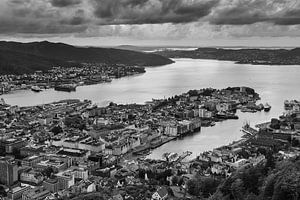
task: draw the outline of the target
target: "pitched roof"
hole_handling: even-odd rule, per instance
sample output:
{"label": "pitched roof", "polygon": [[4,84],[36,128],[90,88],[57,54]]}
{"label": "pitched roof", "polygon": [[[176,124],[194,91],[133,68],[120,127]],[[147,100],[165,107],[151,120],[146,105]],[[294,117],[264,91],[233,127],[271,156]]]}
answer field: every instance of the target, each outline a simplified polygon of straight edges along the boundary
{"label": "pitched roof", "polygon": [[168,195],[168,192],[166,188],[165,187],[161,187],[157,192],[158,193],[160,197],[164,197]]}

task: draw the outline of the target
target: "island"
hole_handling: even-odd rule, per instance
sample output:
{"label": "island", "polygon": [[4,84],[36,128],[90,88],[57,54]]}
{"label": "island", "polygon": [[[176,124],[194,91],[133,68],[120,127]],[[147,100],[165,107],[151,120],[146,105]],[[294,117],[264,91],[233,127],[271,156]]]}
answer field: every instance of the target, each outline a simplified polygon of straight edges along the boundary
{"label": "island", "polygon": [[155,53],[166,57],[173,58],[181,58],[204,59],[211,59],[218,60],[233,61],[240,64],[266,65],[300,65],[300,48],[288,49],[237,49],[215,48],[199,48],[195,50],[168,50],[156,51]]}

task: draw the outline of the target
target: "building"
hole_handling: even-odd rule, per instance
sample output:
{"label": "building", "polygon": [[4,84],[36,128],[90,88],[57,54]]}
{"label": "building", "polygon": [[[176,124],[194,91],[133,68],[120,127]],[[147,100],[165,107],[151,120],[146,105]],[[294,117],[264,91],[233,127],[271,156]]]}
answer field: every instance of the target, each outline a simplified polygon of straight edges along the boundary
{"label": "building", "polygon": [[14,184],[14,183],[18,181],[18,176],[17,163],[11,158],[4,157],[0,157],[0,184],[5,184],[3,185],[10,186]]}
{"label": "building", "polygon": [[54,140],[52,141],[52,145],[60,147],[63,147],[73,149],[86,150],[94,152],[101,152],[105,149],[105,145],[103,142],[99,141],[96,140],[90,137],[85,137],[79,138],[76,137],[72,138],[68,138],[61,140]]}
{"label": "building", "polygon": [[8,199],[13,200],[18,200],[22,198],[22,194],[26,191],[30,190],[32,188],[29,186],[22,187],[18,186],[19,187],[15,187],[8,191],[7,195]]}
{"label": "building", "polygon": [[22,160],[22,166],[26,166],[31,167],[35,166],[36,164],[43,160],[43,157],[42,156],[38,156],[34,155],[34,156],[27,157]]}
{"label": "building", "polygon": [[58,182],[58,186],[59,190],[63,190],[68,188],[74,185],[75,183],[75,173],[69,170],[61,172],[60,172],[54,175],[57,177]]}
{"label": "building", "polygon": [[164,187],[162,187],[158,189],[152,196],[152,200],[163,200],[167,199],[168,195],[168,192],[166,188]]}
{"label": "building", "polygon": [[177,125],[176,123],[170,123],[166,126],[165,131],[165,135],[173,136],[177,136],[178,132]]}
{"label": "building", "polygon": [[54,179],[50,178],[52,179],[48,179],[43,182],[43,186],[46,187],[44,188],[53,193],[55,193],[59,191],[59,183],[57,178],[52,178]]}
{"label": "building", "polygon": [[26,146],[26,142],[25,141],[20,139],[11,138],[9,139],[8,139],[0,141],[0,149],[3,149],[6,153],[10,154],[16,152],[14,151],[19,151],[22,147]]}
{"label": "building", "polygon": [[50,192],[43,187],[38,187],[25,191],[22,195],[22,200],[42,200],[44,199],[51,194]]}
{"label": "building", "polygon": [[22,182],[34,185],[38,185],[39,184],[43,181],[44,177],[43,176],[40,172],[33,170],[29,168],[28,169],[23,171],[23,172],[20,173],[20,181],[22,181]]}
{"label": "building", "polygon": [[85,182],[88,178],[88,170],[81,167],[73,167],[69,170],[75,173],[74,174],[75,178],[84,180]]}
{"label": "building", "polygon": [[38,155],[43,152],[44,152],[43,147],[44,146],[39,145],[41,146],[34,145],[36,146],[26,146],[21,148],[20,150],[20,154],[23,156],[29,156]]}
{"label": "building", "polygon": [[225,112],[229,110],[230,108],[230,104],[226,103],[218,103],[216,106],[216,110],[219,112]]}

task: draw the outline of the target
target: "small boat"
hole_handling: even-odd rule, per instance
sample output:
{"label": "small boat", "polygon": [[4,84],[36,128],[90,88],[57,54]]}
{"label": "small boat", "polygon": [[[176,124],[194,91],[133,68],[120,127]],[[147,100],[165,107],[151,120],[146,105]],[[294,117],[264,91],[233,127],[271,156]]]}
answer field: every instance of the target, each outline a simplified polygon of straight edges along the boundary
{"label": "small boat", "polygon": [[35,92],[39,92],[43,90],[38,86],[33,86],[32,85],[31,90]]}
{"label": "small boat", "polygon": [[266,112],[270,111],[271,107],[267,102],[264,106],[264,111]]}

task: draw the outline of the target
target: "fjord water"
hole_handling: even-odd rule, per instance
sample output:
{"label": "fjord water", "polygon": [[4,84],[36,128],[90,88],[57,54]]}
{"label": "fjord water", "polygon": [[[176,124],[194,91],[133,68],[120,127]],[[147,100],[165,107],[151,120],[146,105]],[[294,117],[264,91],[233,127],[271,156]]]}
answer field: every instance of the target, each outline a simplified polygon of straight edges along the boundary
{"label": "fjord water", "polygon": [[175,152],[180,153],[187,150],[193,152],[191,158],[195,157],[201,152],[230,143],[235,140],[239,140],[242,134],[240,130],[242,126],[246,121],[253,125],[259,123],[268,121],[273,117],[277,117],[284,112],[283,103],[284,99],[300,99],[300,66],[274,66],[258,65],[238,64],[228,61],[205,60],[193,59],[175,59],[175,63],[159,67],[147,68],[145,74],[138,75],[114,80],[110,83],[101,84],[77,87],[77,91],[72,93],[60,92],[50,89],[39,93],[35,93],[31,91],[20,91],[0,96],[9,104],[22,106],[42,104],[69,98],[87,99],[91,100],[99,105],[106,105],[111,101],[118,103],[143,103],[154,98],[166,98],[176,94],[180,94],[191,89],[198,89],[206,87],[220,88],[225,88],[229,86],[246,86],[254,88],[260,95],[262,103],[268,102],[272,107],[271,112],[243,113],[238,112],[239,120],[229,120],[218,123],[213,127],[202,128],[201,132],[190,135],[178,140],[170,142],[154,150],[148,157],[159,159],[164,152]]}

